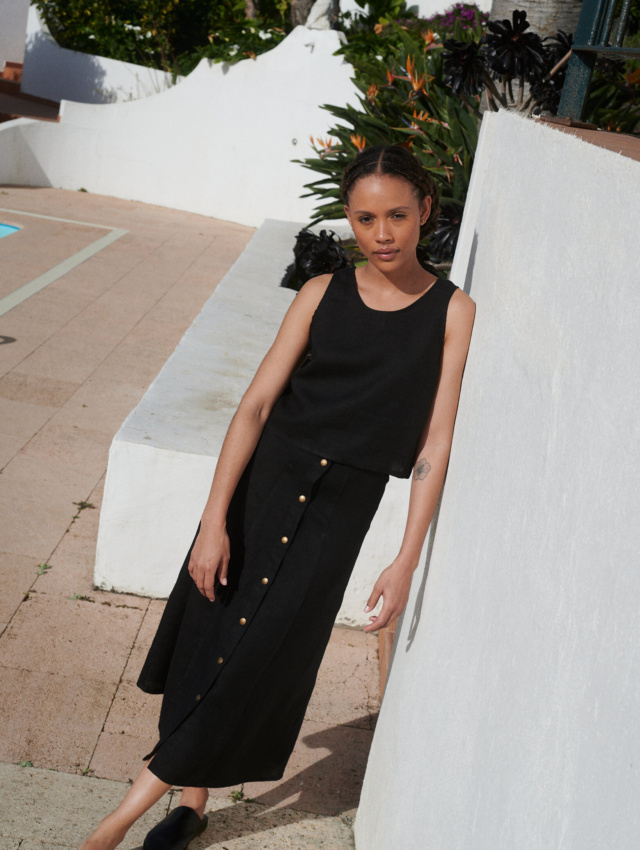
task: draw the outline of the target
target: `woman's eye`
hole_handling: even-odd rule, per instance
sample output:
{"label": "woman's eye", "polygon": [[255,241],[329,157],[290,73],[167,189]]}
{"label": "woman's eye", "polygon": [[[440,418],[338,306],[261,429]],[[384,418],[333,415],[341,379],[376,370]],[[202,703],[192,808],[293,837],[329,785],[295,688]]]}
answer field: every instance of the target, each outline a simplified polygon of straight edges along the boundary
{"label": "woman's eye", "polygon": [[397,213],[393,215],[393,218],[398,219],[402,219],[406,217],[406,215],[401,213]]}
{"label": "woman's eye", "polygon": [[366,224],[370,222],[371,221],[371,217],[367,216],[363,216],[359,218],[360,223]]}

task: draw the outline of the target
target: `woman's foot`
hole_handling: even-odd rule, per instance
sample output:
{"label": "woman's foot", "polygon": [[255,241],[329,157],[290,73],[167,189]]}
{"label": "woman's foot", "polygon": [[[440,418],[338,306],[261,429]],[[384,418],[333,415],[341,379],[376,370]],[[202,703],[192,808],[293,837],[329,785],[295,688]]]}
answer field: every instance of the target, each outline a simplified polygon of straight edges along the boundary
{"label": "woman's foot", "polygon": [[141,816],[169,790],[171,786],[163,782],[150,772],[148,767],[144,767],[127,793],[124,799],[117,809],[101,821],[97,828],[81,846],[80,850],[114,850],[123,840],[128,830],[135,822]]}
{"label": "woman's foot", "polygon": [[180,805],[174,809],[148,833],[144,841],[143,850],[186,850],[189,843],[206,829],[208,821],[207,816],[200,817],[195,810],[189,807]]}

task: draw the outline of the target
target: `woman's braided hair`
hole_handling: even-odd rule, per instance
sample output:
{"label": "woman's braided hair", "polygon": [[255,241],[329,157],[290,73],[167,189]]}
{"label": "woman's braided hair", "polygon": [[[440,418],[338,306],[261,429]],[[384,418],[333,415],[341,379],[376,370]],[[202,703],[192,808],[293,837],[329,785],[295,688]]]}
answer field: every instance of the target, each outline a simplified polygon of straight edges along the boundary
{"label": "woman's braided hair", "polygon": [[424,238],[436,229],[440,212],[438,187],[431,175],[422,165],[416,156],[400,145],[378,145],[363,149],[346,167],[341,184],[342,201],[348,205],[348,196],[356,181],[371,174],[384,174],[401,177],[407,180],[416,188],[420,201],[428,196],[432,198],[431,210],[427,220],[420,230],[420,239]]}

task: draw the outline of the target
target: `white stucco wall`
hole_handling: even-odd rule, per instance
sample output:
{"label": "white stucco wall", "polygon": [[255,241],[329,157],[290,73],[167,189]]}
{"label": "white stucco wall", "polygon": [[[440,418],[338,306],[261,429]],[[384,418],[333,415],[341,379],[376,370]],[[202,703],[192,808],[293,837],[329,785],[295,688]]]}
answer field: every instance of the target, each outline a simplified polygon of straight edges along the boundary
{"label": "white stucco wall", "polygon": [[32,6],[29,10],[25,49],[23,32],[24,65],[21,88],[23,92],[56,101],[66,100],[94,104],[111,103],[134,100],[152,95],[165,90],[172,85],[171,75],[155,69],[62,48],[57,43],[42,20],[37,7]]}
{"label": "white stucco wall", "polygon": [[298,26],[279,46],[253,60],[244,60],[232,66],[202,62],[182,83],[164,92],[134,102],[94,105],[62,101],[60,123],[29,121],[8,122],[0,126],[0,182],[79,189],[181,209],[256,226],[269,217],[295,221],[308,220],[316,203],[310,198],[299,198],[314,174],[290,160],[312,155],[309,135],[324,136],[333,119],[319,107],[322,103],[345,104],[354,94],[350,65],[333,54],[340,43],[335,31],[313,31]]}
{"label": "white stucco wall", "polygon": [[[97,587],[158,597],[168,596],[194,535],[209,489],[224,436],[236,407],[270,344],[295,293],[278,285],[291,259],[295,237],[302,225],[291,222],[267,221],[256,233],[247,248],[220,284],[138,405],[125,421],[111,445],[100,522],[94,579]],[[351,626],[369,622],[362,609],[379,574],[394,558],[399,548],[408,501],[409,481],[391,479],[357,563],[337,620]]]}
{"label": "white stucco wall", "polygon": [[29,5],[29,0],[0,0],[0,72],[8,61],[19,63],[23,62],[25,47],[25,38]]}
{"label": "white stucco wall", "polygon": [[638,523],[640,308],[638,273],[640,164],[533,121],[502,112],[485,115],[461,240],[451,277],[469,285],[478,307],[447,479],[426,582],[421,567],[397,637],[392,667],[373,743],[356,823],[358,849],[451,850],[632,850],[640,845],[640,527]]}

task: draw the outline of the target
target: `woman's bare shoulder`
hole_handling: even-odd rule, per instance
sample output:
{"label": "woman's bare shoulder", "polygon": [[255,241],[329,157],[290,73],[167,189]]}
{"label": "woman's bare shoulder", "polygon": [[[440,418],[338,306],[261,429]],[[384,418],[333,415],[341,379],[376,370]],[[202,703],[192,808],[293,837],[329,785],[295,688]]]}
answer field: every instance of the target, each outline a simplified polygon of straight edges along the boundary
{"label": "woman's bare shoulder", "polygon": [[462,320],[469,317],[473,318],[476,308],[476,303],[470,296],[461,289],[457,288],[451,297],[449,311],[455,317]]}
{"label": "woman's bare shoulder", "polygon": [[304,283],[299,291],[298,295],[304,295],[305,298],[320,300],[324,294],[333,276],[332,272],[313,277]]}
{"label": "woman's bare shoulder", "polygon": [[475,301],[466,293],[460,289],[456,289],[451,297],[447,311],[446,330],[447,336],[460,333],[466,336],[470,335],[475,316],[476,308]]}

